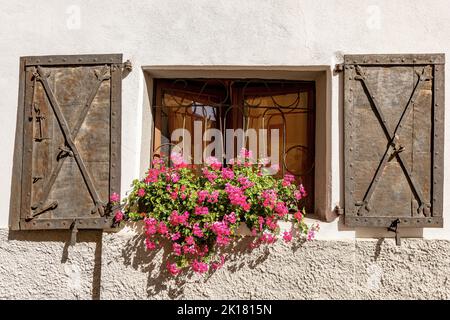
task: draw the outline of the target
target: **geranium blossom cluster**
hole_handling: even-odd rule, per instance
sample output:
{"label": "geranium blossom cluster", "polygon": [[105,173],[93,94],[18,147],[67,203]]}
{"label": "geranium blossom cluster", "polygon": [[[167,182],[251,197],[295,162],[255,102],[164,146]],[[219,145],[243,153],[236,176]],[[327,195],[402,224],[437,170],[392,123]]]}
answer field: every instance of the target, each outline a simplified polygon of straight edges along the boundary
{"label": "geranium blossom cluster", "polygon": [[[253,160],[251,152],[243,149],[232,165],[223,166],[221,161],[213,157],[207,158],[205,166],[200,170],[200,174],[185,162],[183,157],[176,153],[171,154],[170,161],[171,165],[160,159],[154,160],[144,179],[133,181],[133,189],[123,201],[122,209],[115,212],[115,219],[118,224],[123,220],[144,220],[145,243],[147,250],[155,250],[167,245],[171,252],[166,258],[166,266],[169,273],[176,275],[187,269],[200,273],[218,269],[224,265],[226,258],[223,252],[226,247],[231,246],[238,236],[238,229],[241,224],[246,224],[250,229],[254,238],[252,247],[263,244],[273,244],[280,238],[286,242],[291,242],[295,238],[306,240],[312,240],[318,230],[318,225],[308,226],[304,221],[304,211],[301,203],[307,195],[302,185],[296,185],[294,176],[287,174],[280,178],[265,174],[260,160],[257,165]],[[294,229],[280,234],[279,221],[291,218],[294,222]],[[117,204],[121,201],[118,195],[113,194],[110,199],[113,204]]]}

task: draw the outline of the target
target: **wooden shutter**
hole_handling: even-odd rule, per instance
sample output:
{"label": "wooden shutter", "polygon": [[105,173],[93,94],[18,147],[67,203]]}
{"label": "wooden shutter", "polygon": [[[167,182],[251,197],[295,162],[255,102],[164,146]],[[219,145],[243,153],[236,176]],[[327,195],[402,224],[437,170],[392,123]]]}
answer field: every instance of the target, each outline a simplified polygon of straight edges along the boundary
{"label": "wooden shutter", "polygon": [[410,55],[345,55],[344,72],[345,188],[345,224],[351,226],[390,227],[394,222],[402,227],[442,227],[444,120],[444,64],[445,58],[443,54],[415,54]]}
{"label": "wooden shutter", "polygon": [[122,70],[122,54],[117,54],[105,55],[43,56],[21,58],[19,100],[11,200],[11,228],[24,230],[33,229],[99,229],[111,227],[111,214],[108,205],[109,195],[114,192],[120,193],[121,92]]}

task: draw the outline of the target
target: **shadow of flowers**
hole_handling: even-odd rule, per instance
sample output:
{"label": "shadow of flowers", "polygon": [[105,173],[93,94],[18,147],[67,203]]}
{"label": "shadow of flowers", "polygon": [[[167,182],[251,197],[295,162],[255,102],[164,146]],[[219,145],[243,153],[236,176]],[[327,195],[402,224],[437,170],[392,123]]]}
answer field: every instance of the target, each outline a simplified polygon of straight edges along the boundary
{"label": "shadow of flowers", "polygon": [[[145,234],[135,226],[136,234],[125,242],[121,253],[124,264],[142,272],[148,274],[147,281],[147,297],[155,296],[162,292],[166,292],[169,298],[173,299],[182,298],[187,284],[193,281],[194,272],[190,270],[183,272],[176,276],[171,275],[166,268],[166,264],[167,258],[171,252],[170,244],[163,241],[164,245],[154,250],[147,250],[145,243]],[[256,238],[248,236],[239,237],[227,247],[221,250],[217,253],[226,257],[224,268],[229,272],[235,273],[244,268],[254,269],[266,261],[269,255],[271,250],[270,246],[264,245],[257,248],[252,248],[252,244]],[[219,270],[210,269],[201,280],[195,279],[196,282],[200,281],[207,283],[214,275]]]}

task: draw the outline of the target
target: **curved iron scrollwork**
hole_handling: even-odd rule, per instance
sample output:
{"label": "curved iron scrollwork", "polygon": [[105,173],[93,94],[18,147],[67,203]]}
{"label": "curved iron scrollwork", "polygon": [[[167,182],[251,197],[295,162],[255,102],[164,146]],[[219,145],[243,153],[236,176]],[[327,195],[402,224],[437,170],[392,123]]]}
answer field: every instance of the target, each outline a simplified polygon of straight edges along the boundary
{"label": "curved iron scrollwork", "polygon": [[[246,80],[228,79],[174,79],[172,80],[157,80],[157,88],[160,99],[155,102],[155,107],[159,107],[161,111],[162,122],[159,124],[162,136],[169,137],[168,122],[181,119],[181,129],[186,129],[188,119],[195,119],[203,121],[205,127],[215,127],[224,135],[226,130],[237,124],[245,132],[256,122],[261,129],[269,129],[272,122],[281,123],[281,148],[282,174],[288,172],[296,176],[304,176],[312,174],[314,167],[314,102],[314,86],[311,82],[253,79]],[[287,141],[291,130],[299,129],[288,125],[287,119],[297,115],[304,115],[311,118],[312,135],[307,144],[297,143],[288,145]],[[176,144],[170,142],[163,142],[153,147],[153,157],[164,149],[169,153]],[[302,159],[297,159],[296,162],[306,163],[305,168],[298,169],[288,162],[288,157],[295,152],[300,152]],[[225,139],[222,139],[222,150],[226,150]],[[302,94],[306,94],[306,99],[302,98]]]}

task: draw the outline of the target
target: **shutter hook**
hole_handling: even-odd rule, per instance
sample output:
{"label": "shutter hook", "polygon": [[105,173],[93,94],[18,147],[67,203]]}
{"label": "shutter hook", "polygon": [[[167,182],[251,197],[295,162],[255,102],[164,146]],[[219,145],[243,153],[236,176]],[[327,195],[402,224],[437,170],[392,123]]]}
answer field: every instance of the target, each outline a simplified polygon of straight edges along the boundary
{"label": "shutter hook", "polygon": [[395,219],[387,229],[388,231],[395,232],[395,235],[396,245],[399,246],[401,245],[401,241],[400,234],[398,228],[398,224],[400,223],[400,219]]}
{"label": "shutter hook", "polygon": [[77,221],[74,219],[70,227],[71,233],[70,245],[73,246],[76,244],[78,230],[77,225]]}

